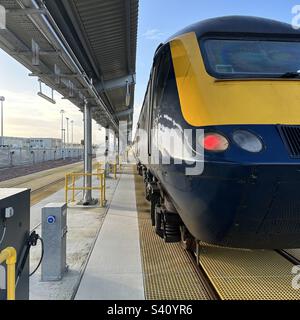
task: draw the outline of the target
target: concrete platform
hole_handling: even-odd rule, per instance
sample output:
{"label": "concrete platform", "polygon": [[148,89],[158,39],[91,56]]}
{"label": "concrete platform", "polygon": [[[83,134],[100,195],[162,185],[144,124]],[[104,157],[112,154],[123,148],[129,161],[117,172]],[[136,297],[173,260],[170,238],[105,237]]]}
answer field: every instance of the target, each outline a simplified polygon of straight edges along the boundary
{"label": "concrete platform", "polygon": [[[108,204],[107,208],[68,208],[67,260],[69,269],[62,281],[54,282],[40,282],[40,269],[30,280],[30,300],[68,300],[72,299],[83,300],[145,300],[139,234],[134,179],[133,175],[124,173],[120,176],[119,180],[107,179],[107,196]],[[64,190],[62,189],[40,201],[31,207],[31,229],[36,229],[40,234],[40,216],[42,207],[51,202],[62,202],[64,198]],[[37,264],[40,257],[40,247],[33,247],[31,254],[31,271]],[[97,197],[96,193],[92,196]]]}
{"label": "concrete platform", "polygon": [[121,177],[106,217],[100,232],[83,277],[76,296],[76,300],[145,300],[144,291],[142,267],[140,248],[136,202],[134,188],[134,179],[132,175],[123,174]]}
{"label": "concrete platform", "polygon": [[139,236],[138,222],[134,181],[133,175],[127,174],[123,174],[121,177],[109,209],[83,276],[75,300],[145,300],[144,288]]}

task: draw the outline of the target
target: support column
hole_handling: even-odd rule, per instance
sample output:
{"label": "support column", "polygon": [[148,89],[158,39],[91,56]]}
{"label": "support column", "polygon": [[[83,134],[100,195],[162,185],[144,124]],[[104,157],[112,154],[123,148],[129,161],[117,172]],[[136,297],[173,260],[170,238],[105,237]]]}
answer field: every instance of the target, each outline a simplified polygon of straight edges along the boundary
{"label": "support column", "polygon": [[120,138],[118,135],[117,142],[117,151],[118,161],[118,165],[122,164],[121,163],[120,154]]}
{"label": "support column", "polygon": [[[91,106],[89,106],[87,101],[85,101],[84,108],[84,173],[87,174],[91,174],[92,172],[92,117]],[[86,205],[91,205],[93,201],[92,198],[92,191],[87,189],[84,193],[83,204]],[[87,187],[92,187],[92,177],[90,176],[85,176],[84,181],[84,186]]]}
{"label": "support column", "polygon": [[105,130],[105,172],[106,176],[109,176],[109,171],[110,173],[109,166],[109,160],[108,162],[109,154],[109,127],[106,127]]}
{"label": "support column", "polygon": [[126,162],[126,154],[128,138],[128,129],[127,121],[121,121],[119,124],[119,152],[120,158],[122,155],[122,161]]}
{"label": "support column", "polygon": [[114,161],[117,159],[117,151],[116,136],[116,132],[113,132],[113,147]]}

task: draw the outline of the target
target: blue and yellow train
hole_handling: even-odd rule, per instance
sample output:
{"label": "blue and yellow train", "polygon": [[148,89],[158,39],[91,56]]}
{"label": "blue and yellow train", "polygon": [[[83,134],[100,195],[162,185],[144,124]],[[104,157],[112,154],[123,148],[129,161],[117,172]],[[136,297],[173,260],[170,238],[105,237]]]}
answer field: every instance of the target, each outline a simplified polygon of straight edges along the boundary
{"label": "blue and yellow train", "polygon": [[[206,20],[191,26],[176,34],[156,50],[150,80],[138,124],[147,134],[135,138],[134,145],[138,162],[138,168],[145,178],[147,198],[151,201],[151,214],[157,233],[169,241],[182,241],[186,244],[191,244],[193,239],[216,245],[240,248],[252,248],[279,249],[300,247],[300,33],[287,24],[263,18],[236,16],[230,16]],[[192,148],[198,143],[204,147],[204,172],[199,175],[186,175],[187,163],[178,164],[178,153],[168,148],[163,142],[170,129],[182,130],[189,129],[204,129],[204,137],[199,141],[193,141]],[[166,153],[171,159],[170,164],[154,163],[151,154],[156,147],[161,160]]]}

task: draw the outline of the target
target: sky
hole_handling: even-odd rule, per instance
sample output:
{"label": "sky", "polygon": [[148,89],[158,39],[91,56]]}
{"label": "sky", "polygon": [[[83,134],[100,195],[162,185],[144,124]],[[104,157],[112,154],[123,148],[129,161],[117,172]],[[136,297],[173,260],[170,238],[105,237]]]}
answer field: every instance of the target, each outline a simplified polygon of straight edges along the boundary
{"label": "sky", "polygon": [[[293,17],[292,8],[296,5],[300,5],[300,0],[179,0],[140,0],[138,34],[137,68],[137,78],[135,104],[134,123],[137,122],[148,81],[154,53],[159,44],[181,29],[191,24],[207,18],[229,15],[250,15],[270,18],[291,23]],[[82,138],[83,133],[82,122],[82,115],[74,105],[55,94],[56,106],[37,96],[38,88],[37,78],[28,77],[29,72],[0,49],[0,96],[6,96],[4,107],[4,117],[5,121],[4,132],[5,136],[44,137],[60,137],[60,110],[64,108],[67,117],[74,120],[74,142],[79,142]],[[99,130],[95,122],[93,128],[93,143],[103,143],[104,135]]]}

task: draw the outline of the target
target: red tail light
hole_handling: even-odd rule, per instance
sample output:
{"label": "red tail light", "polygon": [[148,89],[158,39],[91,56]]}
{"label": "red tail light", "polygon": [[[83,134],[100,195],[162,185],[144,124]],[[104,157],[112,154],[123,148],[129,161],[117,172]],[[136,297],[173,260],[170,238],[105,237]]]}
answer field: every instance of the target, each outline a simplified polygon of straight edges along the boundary
{"label": "red tail light", "polygon": [[208,133],[204,135],[203,145],[204,149],[208,151],[218,152],[225,151],[228,149],[229,145],[229,143],[227,139],[223,136],[217,133]]}

